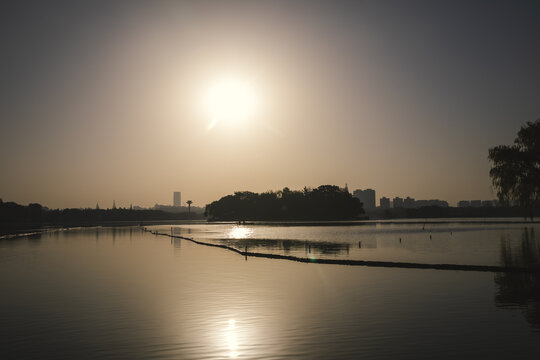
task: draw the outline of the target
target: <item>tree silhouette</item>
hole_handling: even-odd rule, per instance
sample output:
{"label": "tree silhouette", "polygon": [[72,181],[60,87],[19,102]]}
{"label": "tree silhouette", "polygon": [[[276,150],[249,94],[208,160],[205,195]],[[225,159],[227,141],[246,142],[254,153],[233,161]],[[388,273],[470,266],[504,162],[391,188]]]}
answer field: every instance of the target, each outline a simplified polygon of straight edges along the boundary
{"label": "tree silhouette", "polygon": [[533,122],[527,122],[519,131],[513,145],[502,145],[489,149],[488,159],[493,163],[490,173],[491,179],[501,203],[506,204],[511,200],[519,201],[520,206],[527,211],[532,221],[534,214],[534,208],[538,203],[540,196],[540,119]]}
{"label": "tree silhouette", "polygon": [[39,228],[44,225],[51,226],[87,226],[104,225],[119,222],[124,223],[130,221],[140,223],[146,221],[182,220],[196,218],[203,219],[202,214],[195,213],[192,215],[185,212],[173,213],[160,210],[146,209],[129,209],[125,208],[107,209],[93,209],[89,208],[83,209],[57,209],[53,210],[43,207],[39,204],[32,203],[27,206],[20,205],[13,202],[0,202],[0,235],[14,233],[27,229],[34,229]]}
{"label": "tree silhouette", "polygon": [[186,203],[188,204],[188,214],[190,214],[190,209],[192,203],[194,203],[190,200],[189,199]]}
{"label": "tree silhouette", "polygon": [[357,198],[353,198],[347,189],[343,189],[333,185],[323,185],[313,189],[305,187],[302,191],[291,191],[288,187],[282,190],[265,192],[260,194],[247,191],[236,192],[232,195],[228,195],[206,206],[205,215],[211,220],[233,220],[237,221],[252,220],[339,220],[354,219],[363,213],[362,205]]}

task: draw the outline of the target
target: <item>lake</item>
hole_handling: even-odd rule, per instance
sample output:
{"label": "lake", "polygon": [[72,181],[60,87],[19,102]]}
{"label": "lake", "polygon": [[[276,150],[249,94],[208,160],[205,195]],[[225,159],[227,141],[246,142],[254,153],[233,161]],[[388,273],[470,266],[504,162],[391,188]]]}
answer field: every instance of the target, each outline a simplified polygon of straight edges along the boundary
{"label": "lake", "polygon": [[[491,358],[536,359],[540,350],[540,274],[392,268],[301,263],[293,261],[248,257],[223,249],[194,244],[188,240],[152,234],[137,227],[75,229],[0,241],[0,359],[7,359],[159,359],[322,359]],[[148,226],[151,230],[256,252],[316,258],[532,267],[540,265],[540,224],[438,221],[434,222],[377,222],[360,225],[310,226],[199,224]]]}

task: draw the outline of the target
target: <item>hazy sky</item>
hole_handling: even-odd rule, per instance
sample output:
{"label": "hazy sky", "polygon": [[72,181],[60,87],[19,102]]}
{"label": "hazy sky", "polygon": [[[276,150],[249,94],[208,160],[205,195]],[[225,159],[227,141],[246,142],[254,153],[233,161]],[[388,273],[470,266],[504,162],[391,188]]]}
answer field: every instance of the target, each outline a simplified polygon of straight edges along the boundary
{"label": "hazy sky", "polygon": [[[540,1],[281,1],[129,1],[3,2],[0,6],[1,49],[0,64],[0,199],[22,203],[37,202],[50,207],[110,207],[114,198],[118,206],[171,204],[173,191],[182,191],[182,201],[190,200],[200,206],[238,190],[264,191],[326,184],[375,189],[378,197],[410,196],[419,199],[439,198],[454,203],[461,199],[494,199],[489,178],[488,147],[512,142],[521,124],[540,118]],[[209,130],[210,117],[203,101],[211,88],[225,77],[248,82],[259,103],[251,117],[244,121],[222,121]]]}

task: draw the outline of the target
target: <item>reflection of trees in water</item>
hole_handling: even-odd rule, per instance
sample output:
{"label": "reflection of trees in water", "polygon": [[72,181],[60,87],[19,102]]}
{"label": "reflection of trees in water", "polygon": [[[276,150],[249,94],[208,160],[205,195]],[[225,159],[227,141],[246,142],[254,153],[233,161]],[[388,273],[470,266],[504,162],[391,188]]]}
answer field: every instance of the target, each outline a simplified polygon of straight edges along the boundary
{"label": "reflection of trees in water", "polygon": [[[519,306],[522,310],[527,321],[535,327],[540,328],[540,273],[518,273],[508,272],[495,274],[495,282],[498,288],[495,298],[495,302],[497,306],[505,307],[510,306]],[[501,242],[501,260],[503,265],[509,267],[531,267],[540,265],[540,244],[538,244],[534,228],[524,228],[522,234],[520,245],[512,247],[510,243],[503,238]]]}
{"label": "reflection of trees in water", "polygon": [[0,238],[0,249],[10,247],[17,247],[21,245],[21,242],[23,242],[30,246],[40,246],[42,242],[42,238],[45,237],[43,233],[28,234],[30,235],[12,237],[8,238]]}
{"label": "reflection of trees in water", "polygon": [[255,250],[263,252],[266,250],[282,250],[287,254],[293,251],[303,251],[307,254],[336,255],[349,254],[349,250],[350,244],[346,243],[322,242],[314,242],[298,240],[291,240],[257,239],[250,238],[246,239],[221,239],[222,242],[237,249],[243,250],[247,247],[250,250]]}
{"label": "reflection of trees in water", "polygon": [[181,248],[181,242],[182,240],[178,238],[171,238],[171,243],[172,243],[174,248],[178,249]]}
{"label": "reflection of trees in water", "polygon": [[33,246],[37,246],[41,245],[43,234],[39,233],[38,234],[34,234],[27,237],[28,243]]}
{"label": "reflection of trees in water", "polygon": [[173,235],[182,236],[186,236],[188,237],[192,235],[192,232],[194,232],[194,230],[190,228],[172,227],[171,226],[171,230]]}

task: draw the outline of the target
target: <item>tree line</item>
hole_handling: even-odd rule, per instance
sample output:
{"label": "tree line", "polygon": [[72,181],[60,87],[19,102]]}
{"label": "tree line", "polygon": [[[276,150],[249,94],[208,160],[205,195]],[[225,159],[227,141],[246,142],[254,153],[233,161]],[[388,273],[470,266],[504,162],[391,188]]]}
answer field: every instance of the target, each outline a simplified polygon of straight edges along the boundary
{"label": "tree line", "polygon": [[360,200],[352,196],[347,189],[332,185],[322,185],[314,189],[306,187],[300,191],[290,190],[287,186],[282,190],[257,193],[246,191],[235,192],[234,195],[228,195],[206,206],[205,216],[210,220],[232,220],[236,221],[253,220],[346,220],[358,218],[364,212]]}
{"label": "tree line", "polygon": [[103,209],[58,209],[52,210],[45,208],[39,204],[34,203],[27,206],[22,205],[12,202],[3,202],[0,199],[0,232],[8,232],[12,229],[22,227],[48,225],[78,226],[91,225],[97,225],[109,222],[120,222],[129,221],[136,222],[153,221],[170,220],[203,219],[202,214],[198,214],[185,212],[181,213],[172,213],[159,210],[136,210],[123,208]]}

